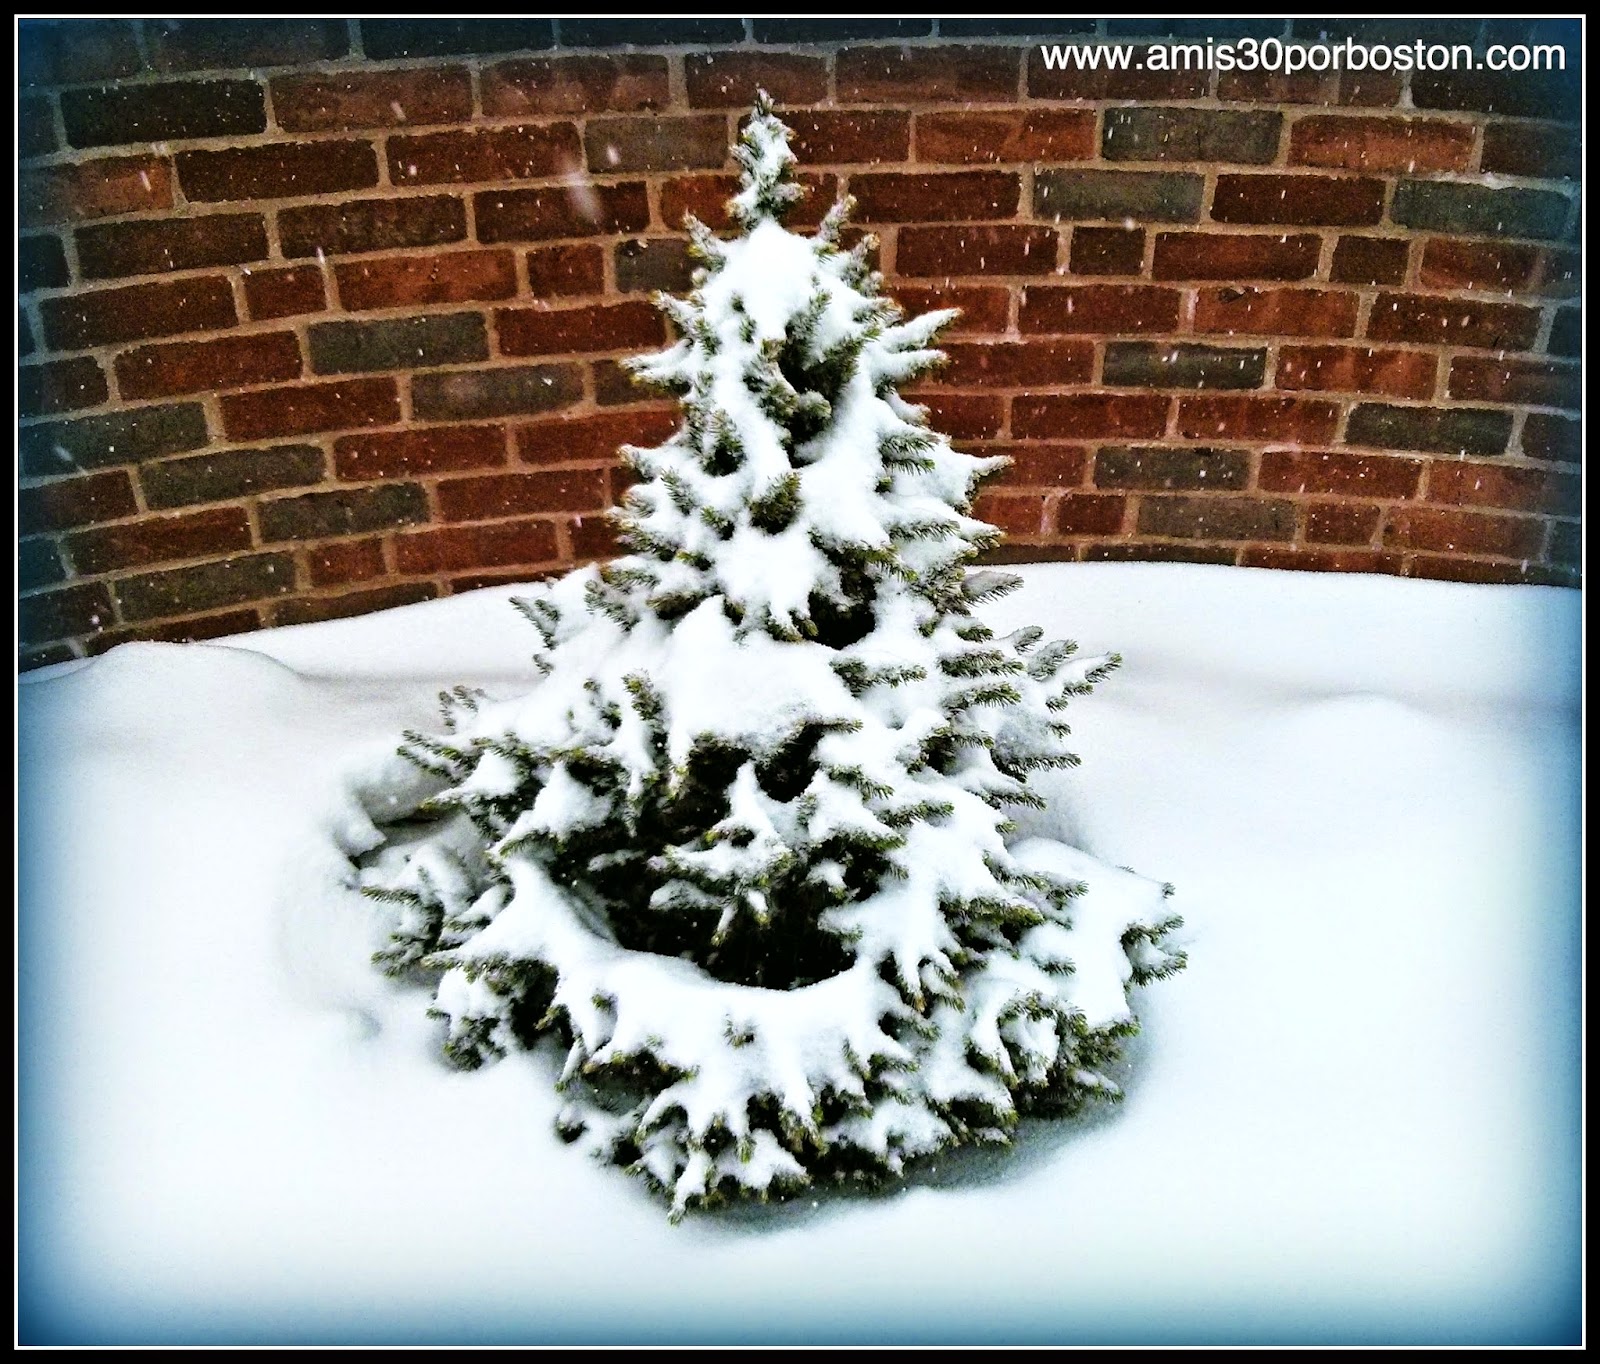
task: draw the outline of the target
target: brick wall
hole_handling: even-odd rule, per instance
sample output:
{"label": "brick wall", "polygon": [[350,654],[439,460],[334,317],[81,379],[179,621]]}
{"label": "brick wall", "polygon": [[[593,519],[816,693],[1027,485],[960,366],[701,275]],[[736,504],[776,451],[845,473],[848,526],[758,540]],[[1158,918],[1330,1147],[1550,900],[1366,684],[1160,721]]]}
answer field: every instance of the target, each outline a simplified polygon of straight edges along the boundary
{"label": "brick wall", "polygon": [[[1579,76],[1050,73],[1021,29],[1139,37],[1150,24],[932,20],[596,20],[24,22],[20,98],[20,629],[24,667],[146,638],[185,639],[351,614],[557,569],[609,551],[602,511],[618,493],[617,444],[665,436],[673,410],[630,389],[618,361],[667,339],[648,292],[687,287],[682,213],[721,222],[736,121],[759,83],[780,101],[814,194],[798,216],[812,223],[841,189],[878,237],[889,290],[913,309],[960,305],[946,371],[917,395],[961,447],[1015,459],[980,509],[1010,534],[1006,558],[1173,559],[1507,582],[1576,583],[1579,559]],[[1539,24],[1423,22],[1355,25],[1367,40],[1524,41]],[[1165,26],[1215,36],[1291,32],[1278,20]],[[1576,26],[1543,25],[1577,65]]]}

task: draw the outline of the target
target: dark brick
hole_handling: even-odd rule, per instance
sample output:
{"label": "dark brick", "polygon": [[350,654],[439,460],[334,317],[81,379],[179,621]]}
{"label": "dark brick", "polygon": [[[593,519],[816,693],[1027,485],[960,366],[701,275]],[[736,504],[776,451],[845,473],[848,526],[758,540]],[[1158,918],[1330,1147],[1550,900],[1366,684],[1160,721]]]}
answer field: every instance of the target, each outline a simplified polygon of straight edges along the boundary
{"label": "dark brick", "polygon": [[81,273],[86,280],[158,273],[263,260],[269,255],[264,218],[258,214],[214,214],[155,222],[123,222],[78,228],[75,234]]}
{"label": "dark brick", "polygon": [[1157,234],[1151,271],[1155,279],[1264,279],[1289,280],[1309,278],[1316,271],[1321,245],[1320,237],[1310,234],[1221,234],[1206,232],[1162,232]]}
{"label": "dark brick", "polygon": [[1544,522],[1540,518],[1505,516],[1433,507],[1400,507],[1392,511],[1384,530],[1383,544],[1391,548],[1488,554],[1517,559],[1537,559],[1544,532]]}
{"label": "dark brick", "polygon": [[57,591],[41,593],[20,598],[17,606],[20,643],[29,644],[87,635],[110,624],[114,619],[110,596],[102,583],[72,585]]}
{"label": "dark brick", "polygon": [[424,522],[428,519],[427,497],[419,484],[396,483],[378,486],[309,493],[263,501],[259,510],[263,542],[315,539],[368,532]]}
{"label": "dark brick", "polygon": [[1409,341],[1502,350],[1523,350],[1530,347],[1538,328],[1539,310],[1518,305],[1424,295],[1381,293],[1374,302],[1367,326],[1367,335],[1375,339]]}
{"label": "dark brick", "polygon": [[1500,410],[1453,407],[1411,407],[1365,402],[1355,407],[1349,415],[1345,439],[1347,444],[1458,455],[1497,455],[1505,452],[1510,439],[1512,413]]}
{"label": "dark brick", "polygon": [[436,488],[442,520],[453,522],[502,519],[527,514],[601,509],[606,503],[604,469],[587,468],[485,475],[440,481]]}
{"label": "dark brick", "polygon": [[1095,117],[1092,111],[1043,108],[917,113],[915,121],[917,152],[920,162],[1031,162],[1056,163],[1091,159],[1096,151]]}
{"label": "dark brick", "polygon": [[589,171],[602,174],[648,171],[721,168],[729,157],[728,121],[723,114],[667,117],[661,115],[594,118],[587,120],[584,137]]}
{"label": "dark brick", "polygon": [[1120,334],[1172,330],[1177,326],[1180,298],[1178,291],[1141,285],[1117,285],[1104,284],[1069,287],[1028,287],[1022,295],[1017,324],[1022,333],[1099,333]]}
{"label": "dark brick", "polygon": [[752,20],[755,41],[777,44],[802,44],[924,37],[932,33],[932,20],[917,18],[767,18]]}
{"label": "dark brick", "polygon": [[566,174],[578,164],[580,147],[576,127],[570,123],[503,127],[474,132],[457,130],[408,136],[391,136],[386,147],[390,183],[401,186],[440,183],[496,182]]}
{"label": "dark brick", "polygon": [[587,114],[601,111],[634,112],[665,107],[670,99],[667,61],[663,56],[632,54],[601,56],[568,56],[510,61],[487,68],[482,75],[484,113],[491,116],[526,116],[560,114]]}
{"label": "dark brick", "polygon": [[178,19],[146,20],[145,30],[154,69],[168,71],[251,68],[332,60],[345,56],[349,49],[346,22],[336,19],[230,19]]}
{"label": "dark brick", "polygon": [[561,309],[499,309],[494,316],[501,354],[521,356],[645,348],[666,343],[665,322],[652,304],[642,301],[632,301]]}
{"label": "dark brick", "polygon": [[630,404],[662,396],[636,379],[620,360],[600,359],[590,363],[596,402],[602,406],[612,406]]}
{"label": "dark brick", "polygon": [[256,440],[391,424],[400,421],[398,395],[393,378],[372,378],[280,387],[222,396],[221,401],[224,429],[231,440]]}
{"label": "dark brick", "polygon": [[1083,226],[1074,228],[1072,235],[1070,266],[1073,273],[1099,275],[1138,275],[1142,270],[1146,235],[1144,230]]}
{"label": "dark brick", "polygon": [[82,575],[98,574],[126,568],[225,554],[251,546],[250,526],[243,508],[231,507],[178,515],[149,517],[142,520],[77,532],[67,537],[67,547],[75,570]]}
{"label": "dark brick", "polygon": [[1578,573],[1527,562],[1513,563],[1486,561],[1450,556],[1416,555],[1411,558],[1408,568],[1408,576],[1416,578],[1502,584],[1527,584],[1576,588],[1582,585]]}
{"label": "dark brick", "polygon": [[278,489],[314,485],[324,478],[324,457],[320,448],[313,445],[285,445],[250,449],[236,449],[141,464],[138,475],[149,507],[167,509],[211,502],[228,501]]}
{"label": "dark brick", "polygon": [[66,573],[54,540],[39,537],[18,540],[18,586],[20,592],[29,592],[64,580]]}
{"label": "dark brick", "polygon": [[227,201],[301,197],[359,189],[377,185],[379,178],[377,156],[370,142],[325,140],[307,143],[279,143],[214,150],[199,150],[179,152],[174,160],[181,188],[190,201]]}
{"label": "dark brick", "polygon": [[1396,188],[1391,214],[1394,223],[1409,227],[1470,236],[1498,236],[1559,241],[1565,225],[1570,205],[1566,196],[1555,191],[1520,188],[1497,188],[1455,182],[1402,180]]}
{"label": "dark brick", "polygon": [[1315,116],[1298,119],[1291,130],[1289,164],[1378,172],[1463,171],[1469,168],[1475,133],[1469,123],[1386,117]]}
{"label": "dark brick", "polygon": [[801,163],[875,163],[906,160],[909,155],[911,118],[908,114],[897,111],[876,111],[798,110],[784,116],[792,132],[791,148]]}
{"label": "dark brick", "polygon": [[1094,34],[1096,25],[1093,19],[1064,19],[1035,17],[984,19],[943,17],[939,21],[939,36],[959,37],[1031,36],[1052,37]]}
{"label": "dark brick", "polygon": [[85,476],[61,479],[38,486],[19,488],[17,496],[19,529],[21,533],[58,531],[135,514],[137,507],[131,481],[125,471],[118,470]]}
{"label": "dark brick", "polygon": [[44,288],[59,288],[69,284],[70,276],[64,250],[59,238],[53,235],[20,238],[18,245],[18,291],[25,293]]}
{"label": "dark brick", "polygon": [[395,537],[394,545],[397,567],[401,573],[436,573],[495,566],[548,564],[559,557],[555,522],[547,519],[506,521],[488,524],[464,525],[415,532]]}
{"label": "dark brick", "polygon": [[1369,456],[1337,451],[1271,450],[1264,452],[1257,484],[1263,491],[1338,494],[1371,498],[1407,499],[1416,496],[1423,466],[1419,461],[1383,456]]}
{"label": "dark brick", "polygon": [[365,373],[482,361],[488,358],[487,328],[481,313],[460,313],[440,316],[426,316],[366,322],[330,322],[313,324],[308,331],[312,370],[319,374]]}
{"label": "dark brick", "polygon": [[1316,502],[1308,504],[1306,511],[1305,538],[1310,542],[1326,544],[1370,545],[1375,537],[1382,512],[1380,506],[1345,502]]}
{"label": "dark brick", "polygon": [[649,205],[643,182],[625,182],[617,184],[589,185],[581,195],[565,187],[484,192],[474,196],[478,239],[485,244],[642,231],[649,225]]}
{"label": "dark brick", "polygon": [[1189,108],[1132,107],[1105,110],[1100,154],[1107,161],[1167,161],[1269,164],[1275,159],[1282,125],[1282,115],[1276,112],[1210,110]]}
{"label": "dark brick", "polygon": [[1217,84],[1217,98],[1223,101],[1277,104],[1308,104],[1331,105],[1339,101],[1341,80],[1337,74],[1331,72],[1321,73],[1309,71],[1288,72],[1267,70],[1234,70],[1219,72]]}
{"label": "dark brick", "polygon": [[267,553],[226,559],[218,562],[147,573],[125,578],[112,585],[123,620],[137,622],[193,613],[273,597],[293,590],[295,578],[293,557],[286,553]]}
{"label": "dark brick", "polygon": [[251,318],[257,321],[324,311],[327,305],[323,270],[315,265],[244,272],[244,287]]}
{"label": "dark brick", "polygon": [[346,618],[418,603],[438,597],[438,587],[431,583],[406,583],[324,597],[297,599],[280,604],[274,611],[274,623],[281,626]]}
{"label": "dark brick", "polygon": [[1018,439],[1047,439],[1090,440],[1100,438],[1153,438],[1163,436],[1171,400],[1161,394],[1075,394],[1036,397],[1020,395],[1012,401],[1012,436]]}
{"label": "dark brick", "polygon": [[565,18],[561,20],[560,40],[563,47],[600,47],[630,45],[695,45],[743,42],[744,30],[742,20],[725,17],[672,18]]}
{"label": "dark brick", "polygon": [[663,291],[678,294],[687,292],[691,286],[691,275],[697,265],[689,253],[689,242],[679,238],[624,241],[616,246],[614,255],[617,290],[622,293]]}
{"label": "dark brick", "polygon": [[140,347],[117,356],[116,364],[119,392],[124,399],[169,396],[281,381],[301,377],[301,363],[298,339],[290,332],[221,337],[215,340]]}
{"label": "dark brick", "polygon": [[1578,128],[1556,128],[1518,123],[1490,123],[1485,127],[1481,166],[1483,173],[1515,175],[1543,179],[1579,179],[1582,172],[1581,136]]}
{"label": "dark brick", "polygon": [[163,157],[138,155],[47,166],[22,171],[19,176],[18,220],[25,229],[101,217],[170,208],[174,201],[171,161]]}
{"label": "dark brick", "polygon": [[835,83],[840,103],[896,103],[907,101],[947,103],[980,102],[1016,99],[1019,86],[1020,66],[1018,50],[1009,45],[965,47],[942,45],[931,47],[875,47],[842,49],[835,58]]}
{"label": "dark brick", "polygon": [[604,252],[600,245],[586,243],[552,246],[528,252],[526,258],[530,294],[536,299],[602,294],[605,286]]}
{"label": "dark brick", "polygon": [[1083,556],[1086,561],[1147,562],[1184,562],[1231,565],[1236,563],[1239,551],[1234,548],[1140,542],[1127,543],[1091,544],[1084,547]]}
{"label": "dark brick", "polygon": [[19,356],[26,357],[34,353],[36,346],[25,312],[19,307],[19,335],[18,339],[19,351]]}
{"label": "dark brick", "polygon": [[1578,421],[1547,414],[1529,413],[1525,419],[1521,440],[1521,450],[1528,458],[1576,463],[1582,458],[1582,439],[1581,426]]}
{"label": "dark brick", "polygon": [[1437,356],[1427,351],[1392,350],[1346,346],[1284,346],[1280,347],[1275,385],[1279,389],[1374,393],[1421,399],[1432,398],[1436,384]]}
{"label": "dark brick", "polygon": [[1259,388],[1263,382],[1267,352],[1264,348],[1246,349],[1187,344],[1136,342],[1108,342],[1105,347],[1103,383],[1119,387],[1242,389]]}
{"label": "dark brick", "polygon": [[1295,525],[1295,503],[1285,499],[1201,495],[1143,497],[1139,503],[1138,533],[1165,537],[1215,540],[1289,540],[1293,538]]}
{"label": "dark brick", "polygon": [[137,73],[144,67],[132,22],[120,19],[43,19],[19,19],[16,32],[19,81],[23,85],[57,85],[113,79]]}
{"label": "dark brick", "polygon": [[900,229],[896,261],[897,273],[909,276],[986,274],[1003,275],[1049,275],[1056,271],[1060,243],[1059,234],[1052,228],[1021,225],[991,226],[909,227]]}
{"label": "dark brick", "polygon": [[173,643],[185,643],[207,640],[254,631],[262,627],[261,614],[256,608],[225,611],[176,621],[156,622],[141,626],[104,631],[86,643],[86,651],[93,656],[123,643],[133,641],[157,641]]}
{"label": "dark brick", "polygon": [[58,149],[51,100],[41,96],[25,96],[19,99],[17,121],[18,151],[20,158],[27,159],[48,154]]}
{"label": "dark brick", "polygon": [[1512,117],[1539,118],[1576,123],[1580,118],[1581,86],[1578,63],[1572,62],[1566,72],[1457,71],[1412,73],[1411,84],[1412,104],[1417,108],[1494,113]]}
{"label": "dark brick", "polygon": [[203,447],[209,440],[203,408],[197,402],[179,404],[145,407],[67,421],[35,424],[21,429],[19,444],[23,473],[30,476],[58,475],[71,470],[91,469],[129,463]]}
{"label": "dark brick", "polygon": [[1212,200],[1211,214],[1213,221],[1246,224],[1317,225],[1372,225],[1382,219],[1384,183],[1376,178],[1311,175],[1219,175]]}
{"label": "dark brick", "polygon": [[1161,222],[1198,222],[1204,189],[1204,178],[1192,173],[1073,170],[1044,170],[1035,176],[1034,211],[1038,217],[1060,220],[1130,219]]}
{"label": "dark brick", "polygon": [[45,300],[39,305],[46,339],[54,349],[73,350],[186,332],[231,327],[238,321],[232,293],[225,278],[205,277],[81,292]]}
{"label": "dark brick", "polygon": [[291,132],[347,131],[365,128],[403,127],[468,121],[472,113],[472,76],[465,67],[432,67],[410,70],[291,74],[275,77],[271,83],[274,118],[279,127]]}
{"label": "dark brick", "polygon": [[449,426],[343,436],[334,443],[335,470],[340,479],[361,481],[489,467],[506,464],[506,432],[499,426]]}
{"label": "dark brick", "polygon": [[1213,491],[1239,491],[1249,487],[1250,457],[1243,451],[1197,447],[1175,448],[1139,446],[1106,446],[1099,450],[1094,461],[1092,481],[1098,488],[1145,490],[1189,489]]}
{"label": "dark brick", "polygon": [[1555,563],[1576,568],[1582,565],[1582,526],[1576,523],[1558,522],[1552,525],[1546,558]]}
{"label": "dark brick", "polygon": [[1581,357],[1583,335],[1580,309],[1575,308],[1558,309],[1553,321],[1547,348],[1549,354],[1560,357],[1576,359]]}
{"label": "dark brick", "polygon": [[[820,56],[755,51],[687,53],[684,60],[688,100],[691,107],[748,109],[759,90],[765,90],[777,104],[815,104],[824,102],[829,91],[826,59]],[[665,64],[662,60],[663,103],[665,100]]]}
{"label": "dark brick", "polygon": [[266,131],[265,101],[262,86],[254,80],[216,80],[107,86],[62,91],[60,101],[68,145],[77,148],[148,143],[191,138],[240,136]]}
{"label": "dark brick", "polygon": [[96,406],[108,399],[108,389],[104,375],[97,361],[88,356],[73,359],[22,366],[17,371],[19,415],[26,417],[54,414]]}
{"label": "dark brick", "polygon": [[448,421],[473,420],[546,412],[571,405],[582,398],[582,385],[577,368],[569,363],[470,370],[419,375],[412,378],[413,415],[420,420]]}
{"label": "dark brick", "polygon": [[329,254],[349,254],[444,244],[466,239],[465,203],[449,195],[392,199],[353,200],[338,204],[321,204],[283,209],[277,214],[284,255],[291,258],[316,255],[320,250]]}
{"label": "dark brick", "polygon": [[1136,64],[1124,70],[1111,70],[1104,66],[1094,69],[1065,68],[1049,71],[1039,50],[1035,48],[1029,52],[1027,66],[1027,91],[1030,97],[1072,100],[1134,100],[1146,102],[1205,98],[1210,82],[1210,72],[1203,70],[1163,71]]}
{"label": "dark brick", "polygon": [[1228,39],[1282,37],[1284,30],[1283,21],[1278,19],[1249,19],[1233,20],[1208,18],[1188,20],[1147,18],[1120,20],[1107,20],[1105,32],[1112,37],[1127,37],[1204,39],[1209,37],[1220,41]]}
{"label": "dark brick", "polygon": [[1362,284],[1400,284],[1405,278],[1409,246],[1407,240],[1357,236],[1341,236],[1335,246],[1330,277],[1335,282]]}
{"label": "dark brick", "polygon": [[1537,292],[1550,297],[1574,297],[1581,291],[1582,271],[1582,253],[1577,251],[1547,249],[1541,252],[1543,260],[1539,271]]}
{"label": "dark brick", "polygon": [[1487,357],[1459,356],[1452,361],[1449,372],[1448,391],[1450,398],[1580,410],[1582,395],[1581,367],[1524,360],[1500,360]]}
{"label": "dark brick", "polygon": [[1246,546],[1241,551],[1240,564],[1245,567],[1295,571],[1352,572],[1400,574],[1402,565],[1402,556],[1359,550],[1317,550],[1291,546],[1278,547]]}
{"label": "dark brick", "polygon": [[467,55],[491,55],[524,50],[545,50],[555,45],[551,19],[367,19],[359,23],[364,54],[371,60]]}
{"label": "dark brick", "polygon": [[1194,324],[1196,332],[1275,336],[1351,336],[1356,328],[1359,299],[1353,292],[1310,289],[1264,289],[1251,287],[1229,286],[1197,291]]}

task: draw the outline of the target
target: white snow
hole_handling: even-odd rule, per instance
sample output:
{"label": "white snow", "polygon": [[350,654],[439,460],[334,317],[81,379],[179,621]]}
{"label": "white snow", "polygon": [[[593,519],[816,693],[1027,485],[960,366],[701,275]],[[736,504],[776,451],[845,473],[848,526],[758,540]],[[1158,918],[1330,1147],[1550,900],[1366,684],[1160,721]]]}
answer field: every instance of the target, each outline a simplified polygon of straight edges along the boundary
{"label": "white snow", "polygon": [[555,1058],[518,1056],[474,1074],[444,1065],[425,988],[390,982],[372,964],[378,912],[350,889],[347,857],[375,841],[348,774],[375,771],[404,727],[434,728],[437,691],[461,682],[516,695],[538,640],[495,589],[371,616],[192,646],[136,645],[27,679],[21,690],[22,788],[19,947],[19,1328],[23,1342],[1546,1342],[1577,1339],[1580,1248],[1578,595],[1572,592],[1164,565],[1066,565],[1026,568],[1024,589],[983,611],[999,632],[1034,622],[1125,665],[1068,711],[1081,768],[1041,775],[1053,807],[1020,823],[1174,884],[1189,968],[1135,995],[1144,1030],[1117,1076],[1126,1100],[1070,1122],[1027,1122],[1016,1149],[942,1156],[889,1197],[813,1193],[792,1204],[691,1216],[674,1228],[643,1185],[553,1136]]}

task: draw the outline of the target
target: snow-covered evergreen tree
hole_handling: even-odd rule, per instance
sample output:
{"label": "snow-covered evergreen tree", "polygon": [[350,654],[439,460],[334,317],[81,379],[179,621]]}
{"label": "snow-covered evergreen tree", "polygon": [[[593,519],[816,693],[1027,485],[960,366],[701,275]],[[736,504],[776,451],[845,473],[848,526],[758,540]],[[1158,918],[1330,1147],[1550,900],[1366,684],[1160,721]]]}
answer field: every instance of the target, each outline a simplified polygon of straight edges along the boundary
{"label": "snow-covered evergreen tree", "polygon": [[445,733],[409,735],[405,753],[430,774],[416,822],[396,826],[363,874],[367,892],[393,905],[387,967],[433,970],[448,1054],[469,1067],[551,1037],[564,1049],[562,1133],[641,1173],[670,1196],[674,1213],[742,1191],[764,1195],[823,1178],[898,1175],[908,1159],[972,1140],[1003,1140],[1020,1113],[1116,1094],[1105,1068],[1134,1024],[1126,988],[1179,967],[1159,886],[1045,838],[1016,839],[1011,813],[1041,804],[1028,774],[1071,764],[1061,707],[1112,667],[1029,629],[998,639],[973,611],[1017,580],[967,565],[998,533],[967,513],[975,482],[998,463],[957,453],[896,390],[941,360],[929,343],[953,312],[905,320],[868,264],[868,244],[842,249],[843,202],[810,240],[782,226],[798,189],[785,130],[763,98],[741,135],[734,240],[690,224],[702,271],[688,300],[659,299],[681,339],[634,366],[640,378],[681,400],[682,427],[660,447],[624,451],[641,479],[616,515],[627,556],[571,574],[519,604],[543,641],[528,694],[496,703],[463,690],[446,699]]}

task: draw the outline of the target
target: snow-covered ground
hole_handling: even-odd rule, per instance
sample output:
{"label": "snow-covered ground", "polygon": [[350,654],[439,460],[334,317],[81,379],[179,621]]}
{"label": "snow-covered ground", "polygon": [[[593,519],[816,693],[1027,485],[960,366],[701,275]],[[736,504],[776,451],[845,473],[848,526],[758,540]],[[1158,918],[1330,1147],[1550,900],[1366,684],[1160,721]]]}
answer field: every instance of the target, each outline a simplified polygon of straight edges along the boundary
{"label": "snow-covered ground", "polygon": [[438,688],[465,681],[504,695],[521,687],[533,635],[497,589],[343,622],[270,631],[211,646],[134,645],[22,686],[19,1260],[22,1341],[439,1342],[1574,1342],[1580,1311],[1580,935],[1579,606],[1576,592],[1153,564],[1030,567],[1025,589],[985,613],[1001,629],[1035,621],[1126,664],[1072,713],[1083,766],[1052,785],[1063,836],[1107,859],[1176,883],[1189,969],[1142,992],[1123,1105],[1070,1123],[1032,1124],[1013,1151],[943,1160],[888,1197],[829,1195],[669,1223],[641,1183],[559,1144],[549,1068],[526,1056],[468,1075],[445,1068],[422,991],[388,983],[368,962],[374,927],[338,847],[352,816],[351,774],[372,767],[406,725],[430,724]]}

